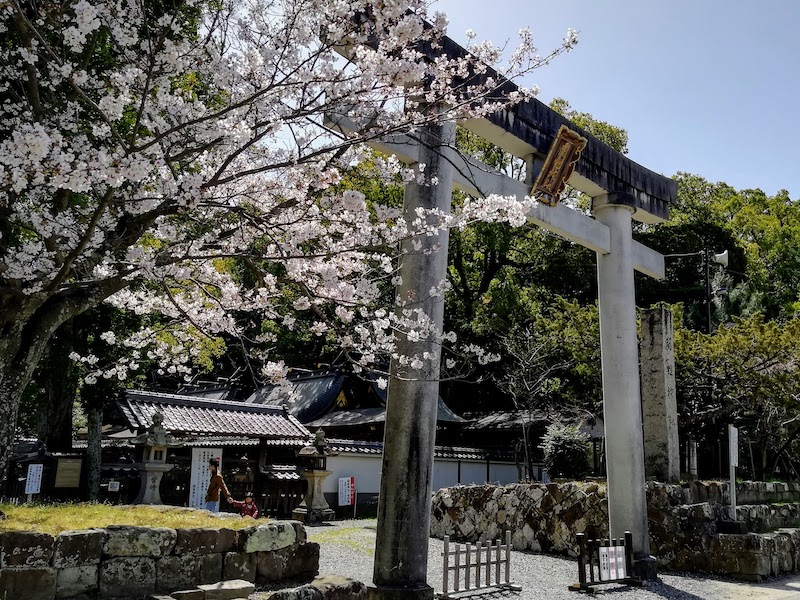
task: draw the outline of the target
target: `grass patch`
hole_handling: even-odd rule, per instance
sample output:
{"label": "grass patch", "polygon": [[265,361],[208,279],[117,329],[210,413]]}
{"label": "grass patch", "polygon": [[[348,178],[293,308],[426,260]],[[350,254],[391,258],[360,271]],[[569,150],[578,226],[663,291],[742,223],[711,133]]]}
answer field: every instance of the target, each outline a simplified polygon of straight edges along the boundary
{"label": "grass patch", "polygon": [[364,532],[367,527],[333,527],[329,529],[313,528],[307,528],[309,540],[315,542],[322,544],[328,544],[332,543],[344,545],[352,549],[365,554],[374,555],[374,549],[375,541],[373,535]]}
{"label": "grass patch", "polygon": [[118,506],[94,503],[67,503],[69,504],[0,505],[0,509],[8,517],[0,522],[0,531],[31,531],[54,534],[68,530],[100,528],[110,525],[123,525],[176,528],[207,527],[223,527],[235,529],[245,528],[254,524],[252,519],[215,517],[203,511],[178,507]]}

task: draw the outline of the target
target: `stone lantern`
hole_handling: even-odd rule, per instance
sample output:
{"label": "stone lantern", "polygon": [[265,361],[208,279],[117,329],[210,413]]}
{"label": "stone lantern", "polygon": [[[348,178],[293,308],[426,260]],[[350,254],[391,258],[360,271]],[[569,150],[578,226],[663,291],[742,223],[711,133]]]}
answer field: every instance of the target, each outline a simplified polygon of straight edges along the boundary
{"label": "stone lantern", "polygon": [[159,505],[163,504],[160,495],[160,484],[164,474],[175,466],[166,462],[168,449],[183,446],[167,433],[163,425],[164,418],[162,413],[156,412],[152,419],[153,423],[147,432],[134,438],[131,442],[136,446],[143,447],[143,460],[135,465],[140,472],[141,484],[139,493],[134,503],[139,504]]}
{"label": "stone lantern", "polygon": [[308,524],[317,523],[335,517],[335,511],[330,508],[325,499],[323,491],[323,483],[326,477],[332,473],[327,470],[327,457],[338,455],[327,450],[327,444],[323,432],[320,428],[316,433],[313,445],[304,446],[298,453],[299,464],[298,472],[308,483],[307,491],[303,501],[292,513],[292,518]]}

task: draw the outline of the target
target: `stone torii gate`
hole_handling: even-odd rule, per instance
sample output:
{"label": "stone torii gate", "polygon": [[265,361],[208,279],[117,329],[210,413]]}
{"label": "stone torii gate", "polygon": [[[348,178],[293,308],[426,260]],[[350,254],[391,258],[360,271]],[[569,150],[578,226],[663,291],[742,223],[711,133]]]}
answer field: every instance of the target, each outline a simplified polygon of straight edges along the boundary
{"label": "stone torii gate", "polygon": [[[561,204],[536,206],[529,212],[528,221],[597,252],[598,288],[610,535],[621,538],[626,530],[632,531],[638,570],[644,575],[651,570],[645,490],[644,457],[634,279],[634,270],[659,279],[664,277],[664,257],[632,239],[632,219],[653,224],[665,221],[677,190],[676,182],[642,167],[599,141],[535,99],[479,119],[465,121],[459,125],[528,163],[526,182],[516,180],[454,150],[456,123],[446,120],[426,126],[412,136],[399,134],[370,142],[371,146],[410,165],[424,162],[426,176],[438,177],[438,186],[415,182],[405,185],[404,214],[413,220],[416,207],[450,212],[453,186],[475,196],[494,194],[524,198],[529,193],[562,124],[589,140],[567,183],[592,198],[592,218]],[[415,371],[392,362],[389,383],[385,435],[372,598],[433,598],[433,591],[427,583],[427,551],[429,534],[431,483],[438,392],[439,364],[428,364]],[[434,248],[447,249],[448,232],[424,238],[422,251],[413,251],[409,241],[401,258],[398,297],[411,300],[405,308],[421,308],[441,330],[444,305],[442,296],[430,297],[427,291],[447,278],[447,253]],[[398,354],[440,353],[435,340],[412,341],[399,336]],[[346,134],[357,132],[360,126],[344,116],[327,116],[327,125]],[[468,52],[447,37],[438,50],[427,49],[431,60],[442,51],[454,59]],[[503,95],[517,88],[506,80],[498,92]]]}

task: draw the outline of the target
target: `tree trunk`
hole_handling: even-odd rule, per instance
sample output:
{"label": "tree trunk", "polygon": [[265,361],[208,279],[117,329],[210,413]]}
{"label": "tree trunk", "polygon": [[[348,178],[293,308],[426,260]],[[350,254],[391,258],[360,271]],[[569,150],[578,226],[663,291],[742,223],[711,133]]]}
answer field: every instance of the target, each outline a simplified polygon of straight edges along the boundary
{"label": "tree trunk", "polygon": [[86,287],[79,291],[69,290],[49,297],[29,296],[9,302],[3,301],[3,309],[0,313],[0,483],[6,479],[12,451],[17,434],[17,417],[22,396],[54,333],[64,322],[96,305],[114,293],[130,284],[121,277],[98,282],[92,287]]}
{"label": "tree trunk", "polygon": [[90,408],[88,411],[88,445],[87,452],[89,500],[94,501],[99,500],[101,475],[102,451],[101,441],[102,437],[102,430],[103,412],[102,408]]}
{"label": "tree trunk", "polygon": [[[29,353],[27,357],[17,358],[18,354],[12,346],[8,355],[0,352],[0,482],[5,482],[10,462],[12,452],[17,436],[17,420],[21,398],[42,353],[46,344],[42,343],[37,352]],[[9,344],[4,344],[2,350],[9,349]]]}
{"label": "tree trunk", "polygon": [[39,369],[41,383],[44,389],[44,405],[41,412],[38,431],[39,439],[44,441],[50,451],[61,452],[72,451],[72,429],[73,405],[78,391],[78,379],[69,356],[74,348],[73,340],[74,336],[73,318],[62,325],[51,339],[44,367]]}

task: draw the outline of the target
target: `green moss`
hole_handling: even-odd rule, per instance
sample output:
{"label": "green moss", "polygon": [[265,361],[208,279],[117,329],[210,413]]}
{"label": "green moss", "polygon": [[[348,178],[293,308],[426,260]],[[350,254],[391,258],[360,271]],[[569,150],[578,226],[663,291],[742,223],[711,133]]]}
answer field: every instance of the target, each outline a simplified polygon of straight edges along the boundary
{"label": "green moss", "polygon": [[222,519],[205,512],[187,508],[171,507],[129,506],[118,506],[94,503],[70,503],[64,504],[0,505],[0,509],[8,517],[0,522],[0,531],[34,531],[56,535],[62,531],[82,529],[101,528],[110,525],[122,525],[175,528],[208,527],[224,527],[236,529],[244,528],[253,524],[253,520],[229,518]]}

